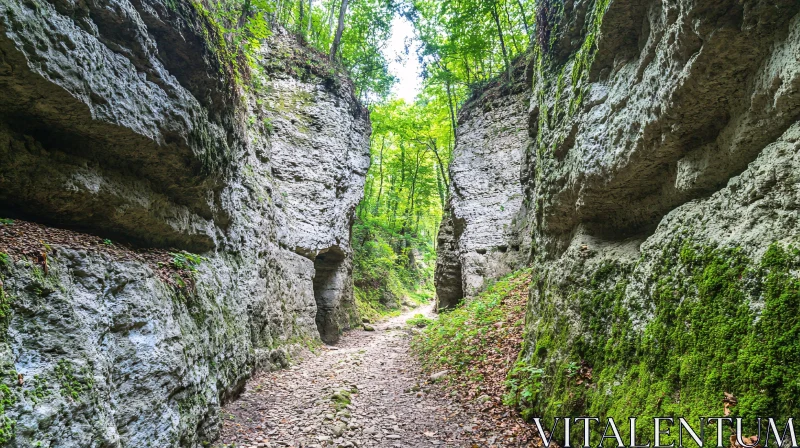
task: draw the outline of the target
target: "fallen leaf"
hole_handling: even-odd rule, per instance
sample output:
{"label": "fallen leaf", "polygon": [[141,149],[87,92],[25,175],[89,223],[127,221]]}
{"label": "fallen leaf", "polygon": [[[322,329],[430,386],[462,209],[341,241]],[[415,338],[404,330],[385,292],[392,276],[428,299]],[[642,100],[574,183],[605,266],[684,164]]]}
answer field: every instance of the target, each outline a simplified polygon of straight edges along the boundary
{"label": "fallen leaf", "polygon": [[725,417],[731,414],[730,408],[735,406],[738,402],[737,398],[732,394],[728,392],[724,392],[723,407],[723,412]]}

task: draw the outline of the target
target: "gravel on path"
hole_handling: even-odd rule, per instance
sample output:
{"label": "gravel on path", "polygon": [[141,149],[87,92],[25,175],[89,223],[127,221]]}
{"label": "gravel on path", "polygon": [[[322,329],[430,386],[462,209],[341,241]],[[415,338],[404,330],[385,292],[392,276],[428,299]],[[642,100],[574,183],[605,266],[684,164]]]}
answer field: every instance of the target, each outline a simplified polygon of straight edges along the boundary
{"label": "gravel on path", "polygon": [[408,351],[413,330],[404,323],[416,313],[433,316],[432,304],[374,325],[374,331],[354,330],[346,333],[335,347],[326,346],[316,355],[312,355],[285,370],[260,374],[250,380],[241,396],[223,408],[223,428],[218,447],[350,447],[362,448],[451,447],[493,447],[494,438],[472,432],[481,416],[456,400],[452,400],[422,374],[419,363]]}

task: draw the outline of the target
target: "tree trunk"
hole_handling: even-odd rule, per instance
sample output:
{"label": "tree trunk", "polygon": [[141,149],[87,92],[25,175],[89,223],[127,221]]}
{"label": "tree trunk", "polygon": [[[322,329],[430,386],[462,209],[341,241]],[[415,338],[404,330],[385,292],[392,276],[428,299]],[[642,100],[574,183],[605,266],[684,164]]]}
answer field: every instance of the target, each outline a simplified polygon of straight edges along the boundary
{"label": "tree trunk", "polygon": [[452,98],[451,87],[449,77],[446,81],[446,94],[447,92],[449,110],[450,114],[452,131],[454,140],[456,137],[456,125],[455,112]]}
{"label": "tree trunk", "polygon": [[331,0],[331,5],[329,13],[328,22],[328,38],[332,37],[333,31],[333,21],[335,10],[336,3],[335,0]]}
{"label": "tree trunk", "polygon": [[312,12],[312,4],[313,0],[308,0],[308,20],[307,35],[310,41],[311,38],[312,32],[313,15]]}
{"label": "tree trunk", "polygon": [[436,171],[437,177],[437,191],[440,199],[440,203],[443,211],[444,211],[445,201],[445,192],[444,188],[442,184],[442,180],[441,175],[439,170]]}
{"label": "tree trunk", "polygon": [[304,36],[303,32],[304,26],[304,20],[305,16],[304,11],[304,4],[305,0],[299,0],[299,17],[297,25],[297,33],[300,35],[301,41],[304,40]]}
{"label": "tree trunk", "polygon": [[379,155],[379,188],[374,209],[374,216],[379,214],[383,183],[383,154],[385,143],[386,136],[384,135],[382,139],[381,147]]}
{"label": "tree trunk", "polygon": [[440,156],[438,150],[435,139],[431,138],[428,145],[433,152],[438,162],[438,167],[446,188],[449,192],[449,183],[446,175],[444,169],[444,165]]}
{"label": "tree trunk", "polygon": [[507,4],[504,4],[503,9],[505,13],[509,26],[512,31],[510,34],[512,43],[515,51],[518,53],[521,51],[514,32],[513,31],[513,24],[511,18],[510,13],[508,9]]}
{"label": "tree trunk", "polygon": [[498,15],[496,1],[492,1],[492,8],[491,12],[495,22],[497,29],[503,56],[504,61],[509,82],[511,79],[511,69],[503,35]]}
{"label": "tree trunk", "polygon": [[348,3],[348,0],[342,0],[342,3],[339,14],[338,25],[335,37],[330,50],[330,60],[333,61],[334,60],[339,49],[341,38],[344,28],[344,21]]}
{"label": "tree trunk", "polygon": [[531,36],[530,33],[528,25],[528,21],[524,11],[524,8],[522,4],[521,0],[517,0],[517,4],[521,15],[524,27],[525,30],[529,40]]}
{"label": "tree trunk", "polygon": [[466,55],[465,54],[462,58],[463,60],[463,64],[465,71],[466,78],[466,82],[467,86],[471,86],[471,72],[469,63],[468,59]]}
{"label": "tree trunk", "polygon": [[414,173],[411,182],[411,186],[403,227],[400,232],[405,235],[405,230],[410,230],[411,228],[409,220],[414,218],[415,210],[415,203],[416,183],[421,162],[420,158],[422,151],[418,150],[416,156]]}

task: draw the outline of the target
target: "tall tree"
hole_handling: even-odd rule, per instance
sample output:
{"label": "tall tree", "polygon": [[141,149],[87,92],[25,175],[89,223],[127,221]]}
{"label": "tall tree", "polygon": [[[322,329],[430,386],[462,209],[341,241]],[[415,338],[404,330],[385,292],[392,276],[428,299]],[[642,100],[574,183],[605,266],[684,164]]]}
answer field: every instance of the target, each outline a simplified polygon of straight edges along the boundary
{"label": "tall tree", "polygon": [[497,31],[502,52],[508,80],[511,80],[511,68],[503,34],[502,28],[501,26],[497,9],[497,2],[492,0],[491,5],[491,13],[497,28]]}
{"label": "tall tree", "polygon": [[337,54],[344,29],[345,14],[346,14],[348,4],[348,0],[342,0],[340,9],[337,30],[330,51],[330,60],[334,60]]}
{"label": "tall tree", "polygon": [[312,33],[313,17],[313,0],[308,0],[308,8],[309,12],[308,17],[308,23],[307,30],[306,34],[310,37]]}

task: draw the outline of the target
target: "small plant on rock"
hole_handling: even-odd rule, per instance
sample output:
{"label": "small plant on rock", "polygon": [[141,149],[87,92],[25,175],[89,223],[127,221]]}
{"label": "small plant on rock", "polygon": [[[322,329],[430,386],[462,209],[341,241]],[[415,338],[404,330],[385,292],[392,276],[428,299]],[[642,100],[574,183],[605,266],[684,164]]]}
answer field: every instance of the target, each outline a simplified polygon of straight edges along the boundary
{"label": "small plant on rock", "polygon": [[415,314],[412,318],[408,319],[407,324],[410,326],[414,326],[418,328],[424,328],[433,322],[433,320],[424,316],[421,314]]}
{"label": "small plant on rock", "polygon": [[203,261],[207,261],[206,258],[199,255],[193,254],[186,252],[182,252],[178,253],[171,253],[172,257],[173,257],[172,262],[173,267],[180,270],[186,270],[196,272],[197,268]]}

